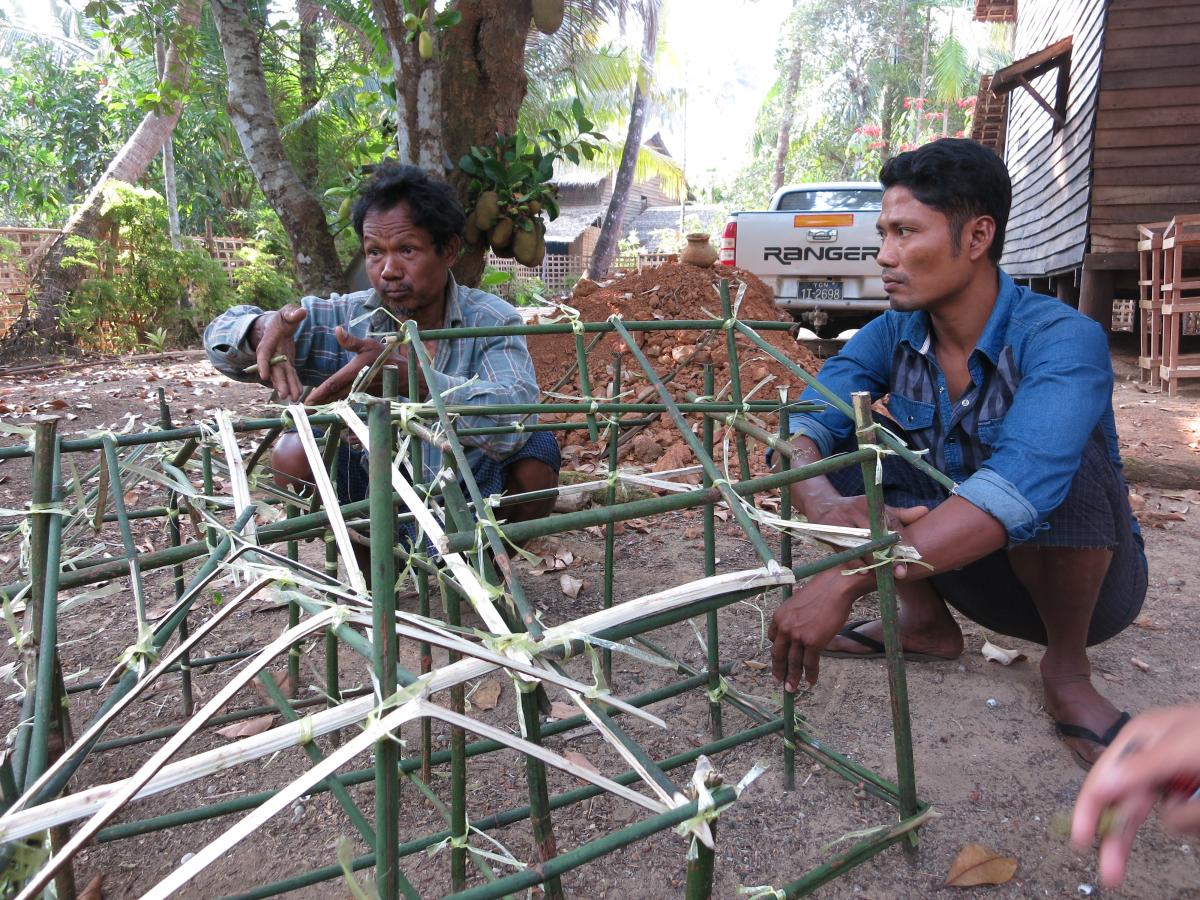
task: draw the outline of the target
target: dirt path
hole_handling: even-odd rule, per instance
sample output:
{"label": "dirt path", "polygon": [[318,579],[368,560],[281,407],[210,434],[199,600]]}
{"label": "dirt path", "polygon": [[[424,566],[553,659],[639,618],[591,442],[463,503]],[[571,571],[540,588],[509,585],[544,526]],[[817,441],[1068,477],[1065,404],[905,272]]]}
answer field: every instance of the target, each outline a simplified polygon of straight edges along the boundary
{"label": "dirt path", "polygon": [[[1094,856],[1078,856],[1050,829],[1050,819],[1070,806],[1082,777],[1040,707],[1036,646],[1000,639],[1029,658],[1006,669],[979,655],[985,633],[967,622],[967,650],[959,661],[908,666],[919,792],[941,815],[924,830],[920,851],[911,862],[895,847],[821,891],[823,897],[910,898],[933,894],[961,846],[974,840],[1019,860],[1010,883],[976,891],[997,897],[1077,897],[1097,879]],[[1200,493],[1135,483],[1150,564],[1150,591],[1138,625],[1093,651],[1097,676],[1114,702],[1129,711],[1199,697]],[[796,793],[782,795],[778,741],[763,741],[720,755],[716,764],[734,780],[761,758],[774,765],[720,821],[717,897],[736,897],[739,885],[782,884],[829,855],[820,848],[851,830],[887,821],[886,807],[855,796],[854,785],[801,764]],[[0,423],[27,422],[33,413],[55,412],[67,433],[122,427],[132,413],[134,430],[157,418],[157,386],[165,387],[177,420],[192,421],[218,405],[248,412],[263,390],[230,384],[197,359],[30,374],[0,382]],[[195,882],[182,896],[211,897],[334,862],[337,840],[354,832],[328,794],[319,794],[293,808]],[[796,705],[829,745],[889,777],[895,777],[884,673],[879,661],[830,660],[816,689]],[[1179,467],[1196,465],[1200,422],[1200,388],[1175,399],[1140,391],[1131,381],[1131,347],[1117,343],[1115,403],[1124,453]],[[86,849],[77,865],[80,882],[103,872],[108,897],[136,896],[227,826],[227,818]],[[673,515],[645,530],[626,528],[618,541],[617,594],[621,600],[694,579],[702,569],[697,516]],[[682,839],[668,833],[567,877],[568,891],[579,898],[676,896],[684,876]],[[64,669],[82,682],[102,676],[133,638],[129,597],[122,593],[81,605],[62,619]],[[1150,826],[1137,843],[1126,890],[1106,896],[1200,898],[1200,849]],[[136,805],[125,820],[213,802],[284,783],[306,762],[293,751]],[[600,606],[601,541],[579,532],[556,542],[573,557],[568,571],[585,582],[576,600],[563,597],[556,573],[523,577],[548,622],[567,620]],[[723,653],[737,664],[733,681],[746,692],[769,698],[777,691],[760,665],[768,659],[760,631],[774,601],[733,606],[721,613]],[[507,755],[470,762],[472,818],[527,802],[517,758]],[[657,758],[704,742],[708,718],[702,692],[655,707],[672,726],[667,734],[632,725],[631,730]],[[627,804],[598,799],[555,816],[560,846],[566,848],[638,818]],[[283,611],[244,613],[207,649],[216,653],[256,648],[285,625]],[[177,693],[157,690],[113,734],[129,734],[181,722]],[[77,776],[75,788],[129,774],[157,743],[103,753]],[[422,892],[434,895],[447,889],[445,852],[433,858],[420,853],[404,867]],[[0,508],[19,508],[29,496],[26,463],[0,462]],[[618,659],[618,687],[632,694],[666,682],[672,675]],[[621,766],[594,736],[550,740],[551,747],[578,751],[607,773]],[[440,817],[405,787],[404,835],[440,828]],[[756,564],[748,544],[729,526],[721,527],[722,571]],[[694,665],[704,658],[692,629],[683,624],[655,637]],[[495,835],[519,858],[530,859],[528,827],[504,828]],[[302,665],[301,696],[313,696],[322,664],[315,650]],[[493,720],[511,728],[512,685],[503,682]],[[201,700],[230,676],[228,665],[196,679]],[[136,531],[139,543],[166,546],[161,526],[143,522]],[[93,694],[76,694],[71,717],[82,723],[96,706]],[[345,885],[335,881],[295,894],[312,898],[346,895]],[[8,582],[16,565],[15,547],[0,544],[0,575]],[[363,685],[363,671],[346,658],[343,688]],[[19,707],[10,699],[0,707],[0,728],[13,728]],[[132,505],[158,503],[149,487],[134,487]],[[106,551],[119,556],[119,540],[111,529],[102,536]],[[196,750],[222,745],[225,739],[209,734],[197,739]],[[259,697],[248,691],[232,707],[257,706]],[[370,811],[368,783],[351,792]],[[553,776],[551,790],[577,786],[570,778]],[[741,728],[746,720],[727,711],[727,725]],[[0,652],[0,667],[14,659],[8,647]],[[161,580],[151,605],[167,598]]]}

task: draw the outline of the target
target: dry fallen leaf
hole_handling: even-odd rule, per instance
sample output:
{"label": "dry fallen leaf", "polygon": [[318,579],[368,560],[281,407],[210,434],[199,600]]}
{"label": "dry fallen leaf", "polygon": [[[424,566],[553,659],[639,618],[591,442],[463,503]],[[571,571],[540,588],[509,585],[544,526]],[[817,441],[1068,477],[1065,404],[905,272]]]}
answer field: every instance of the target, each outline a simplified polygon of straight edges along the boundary
{"label": "dry fallen leaf", "polygon": [[1149,672],[1151,668],[1150,664],[1136,657],[1131,657],[1130,661],[1133,666],[1144,672]]}
{"label": "dry fallen leaf", "polygon": [[563,752],[563,757],[577,766],[585,770],[598,775],[602,773],[582,754],[577,751],[571,750]]}
{"label": "dry fallen leaf", "polygon": [[749,668],[758,671],[764,670],[768,668],[768,664],[757,660],[745,660],[745,665]]}
{"label": "dry fallen leaf", "polygon": [[566,574],[560,575],[560,586],[563,594],[571,598],[576,598],[580,592],[584,584],[583,580]]}
{"label": "dry fallen leaf", "polygon": [[1141,510],[1145,507],[1146,501],[1145,497],[1133,491],[1129,491],[1129,501],[1131,509],[1135,513]]}
{"label": "dry fallen leaf", "polygon": [[550,714],[554,719],[565,719],[573,717],[576,713],[576,707],[558,700],[551,703]]}
{"label": "dry fallen leaf", "polygon": [[215,732],[220,736],[232,740],[256,735],[265,732],[271,728],[276,717],[273,713],[237,722]]}
{"label": "dry fallen leaf", "polygon": [[987,659],[1005,666],[1008,666],[1016,662],[1022,661],[1027,658],[1024,654],[1018,651],[1001,647],[986,640],[981,650],[982,655]]}
{"label": "dry fallen leaf", "polygon": [[1143,615],[1134,620],[1132,624],[1141,629],[1153,631],[1166,631],[1165,626],[1159,625],[1147,616]]}
{"label": "dry fallen leaf", "polygon": [[963,848],[951,865],[944,883],[946,886],[965,887],[988,884],[996,885],[1008,882],[1014,875],[1018,865],[1016,858],[1000,855],[981,844],[971,843]]}
{"label": "dry fallen leaf", "polygon": [[77,900],[103,900],[103,888],[104,876],[102,873],[98,873],[90,879],[82,891],[77,894]]}
{"label": "dry fallen leaf", "polygon": [[[276,685],[284,696],[289,698],[293,696],[295,687],[290,677],[286,671],[282,671],[270,673]],[[267,705],[273,705],[273,701],[265,688],[260,681],[256,680],[253,683],[256,691]]]}
{"label": "dry fallen leaf", "polygon": [[495,708],[501,695],[502,687],[498,679],[488,679],[480,683],[472,693],[470,699],[471,705],[480,710],[490,710]]}

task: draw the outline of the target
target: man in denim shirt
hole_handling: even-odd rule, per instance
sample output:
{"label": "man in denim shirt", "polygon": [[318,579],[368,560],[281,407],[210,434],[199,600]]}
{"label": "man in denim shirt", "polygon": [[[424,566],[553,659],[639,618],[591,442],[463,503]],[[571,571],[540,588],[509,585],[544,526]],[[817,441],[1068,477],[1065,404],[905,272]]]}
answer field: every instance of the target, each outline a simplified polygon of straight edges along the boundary
{"label": "man in denim shirt", "polygon": [[[237,380],[249,380],[244,369],[257,363],[260,381],[273,387],[280,401],[299,401],[306,385],[314,388],[304,401],[314,406],[346,397],[357,375],[374,361],[385,347],[378,338],[412,318],[423,332],[443,328],[521,325],[522,319],[513,307],[489,293],[456,285],[450,270],[458,257],[465,217],[451,187],[412,166],[382,165],[365,186],[352,210],[352,222],[361,240],[371,290],[327,298],[307,297],[274,313],[243,305],[227,310],[205,329],[205,348],[217,370]],[[425,342],[434,367],[428,387],[421,378],[422,399],[429,388],[447,395],[450,403],[483,405],[533,403],[540,393],[523,336],[494,336]],[[462,437],[468,461],[483,495],[544,490],[557,486],[558,446],[549,432],[514,431],[510,433]],[[365,498],[368,486],[362,452],[340,447],[336,487],[343,503]],[[312,476],[296,435],[284,435],[273,455],[273,465],[287,480],[308,481]],[[510,521],[547,515],[554,500],[536,500],[505,508],[504,515]],[[517,420],[517,416],[460,417],[463,427],[491,426]],[[425,447],[425,478],[430,478],[443,465],[439,449]],[[401,389],[407,386],[407,356],[398,351],[390,361],[399,368]]]}
{"label": "man in denim shirt", "polygon": [[[963,651],[963,636],[946,604],[990,630],[1046,645],[1041,667],[1045,708],[1077,760],[1089,766],[1128,719],[1093,688],[1086,648],[1118,634],[1138,615],[1146,589],[1146,563],[1121,471],[1111,399],[1113,379],[1105,332],[1099,325],[1054,299],[1018,287],[998,266],[1011,199],[1011,182],[1003,163],[989,150],[969,140],[943,139],[891,159],[880,173],[885,192],[878,228],[883,242],[878,257],[892,309],[865,326],[821,372],[821,383],[844,399],[857,390],[888,397],[891,427],[959,485],[952,493],[895,457],[885,458],[883,479],[889,522],[931,567],[896,565],[902,646],[907,656],[953,659]],[[880,621],[847,622],[853,602],[874,588],[874,575],[828,570],[799,587],[776,611],[770,630],[774,676],[793,692],[802,678],[816,682],[820,656],[881,656]],[[856,467],[793,485],[792,502],[811,522],[865,527],[867,519],[861,474]],[[796,464],[809,463],[853,446],[853,423],[835,408],[792,416]],[[803,399],[820,401],[820,395],[809,388]]]}

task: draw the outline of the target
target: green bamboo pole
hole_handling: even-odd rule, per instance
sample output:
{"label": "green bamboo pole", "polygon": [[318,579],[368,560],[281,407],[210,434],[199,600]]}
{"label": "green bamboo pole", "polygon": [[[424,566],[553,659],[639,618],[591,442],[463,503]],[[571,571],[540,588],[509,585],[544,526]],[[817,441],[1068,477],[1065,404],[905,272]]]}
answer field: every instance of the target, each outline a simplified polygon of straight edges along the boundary
{"label": "green bamboo pole", "polygon": [[[268,790],[221,801],[202,808],[194,808],[107,827],[97,834],[96,841],[100,843],[119,840],[255,809],[276,794],[278,790]],[[678,696],[704,684],[705,676],[699,675],[627,699],[628,704],[641,708]],[[589,724],[583,714],[549,723],[544,727],[543,737],[567,733]],[[346,788],[374,781],[374,767],[332,777]],[[469,743],[465,749],[467,757],[472,757],[505,749],[505,745],[489,739]],[[422,762],[415,759],[401,759],[400,771],[403,775],[415,772]],[[451,760],[451,752],[446,750],[433,753],[432,764],[441,765]],[[666,770],[689,760],[673,757],[677,762],[671,765],[669,759],[660,765]],[[324,784],[313,787],[312,793],[320,793],[329,788]],[[689,752],[692,760],[706,750],[701,748]],[[484,828],[491,818],[476,821],[476,827]],[[306,701],[291,703],[293,708],[300,708]],[[448,830],[431,844],[450,834]],[[625,715],[621,710],[614,710],[614,715]],[[776,720],[775,731],[781,726]],[[637,775],[629,773],[635,781]]]}
{"label": "green bamboo pole", "polygon": [[[900,811],[902,818],[909,818],[917,813],[915,774],[912,749],[911,724],[906,677],[899,631],[898,613],[893,569],[889,563],[874,568],[880,605],[890,693],[898,783],[900,790]],[[861,466],[873,538],[881,538],[889,533],[884,516],[884,500],[882,487],[875,479],[875,465],[864,461]],[[856,392],[852,396],[858,442],[860,446],[877,443],[873,426],[870,395],[866,392]],[[874,562],[881,562],[889,556],[878,552],[873,555]],[[915,830],[911,835],[908,846],[915,847]]]}
{"label": "green bamboo pole", "polygon": [[[736,327],[761,349],[822,395],[829,403],[853,421],[854,413],[850,405],[827,389],[818,379],[790,360],[778,350],[765,341],[746,323],[737,322]],[[953,480],[929,464],[918,454],[888,433],[880,431],[875,442],[883,444],[938,483],[952,491],[957,486]]]}
{"label": "green bamboo pole", "polygon": [[765,566],[775,564],[774,557],[753,520],[739,501],[729,482],[725,480],[692,431],[670,393],[622,323],[620,319],[613,319],[612,323],[649,380],[659,393],[661,401],[668,407],[667,411],[679,432],[719,490],[721,495],[728,503],[744,532]]}
{"label": "green bamboo pole", "polygon": [[[722,305],[722,315],[731,327],[725,329],[727,354],[729,363],[731,398],[737,407],[741,408],[744,400],[744,394],[742,390],[740,368],[736,345],[736,335],[732,325],[735,320],[729,293],[729,283],[727,279],[721,279],[718,284],[718,291]],[[743,432],[735,429],[735,444],[742,481],[752,477],[746,440]],[[729,421],[735,421],[742,413],[734,412]]]}
{"label": "green bamboo pole", "polygon": [[[782,716],[784,721],[783,742],[784,791],[792,791],[795,786],[795,750],[796,744],[794,694],[784,691],[782,701]],[[781,559],[786,567],[791,568],[793,554],[792,539],[789,531],[783,530],[781,537]],[[785,397],[784,406],[779,417],[781,440],[790,447],[790,420]],[[789,488],[785,487],[780,491],[780,516],[786,520],[791,518],[791,497]],[[779,454],[779,470],[785,472],[791,467],[791,454]],[[790,594],[790,588],[785,587],[781,592],[781,601]]]}
{"label": "green bamboo pole", "polygon": [[[714,849],[708,847],[698,840],[693,838],[691,844],[694,857],[687,860],[687,878],[685,888],[685,900],[711,900],[713,886],[715,855]],[[716,840],[718,820],[714,819],[708,823],[714,841]]]}
{"label": "green bamboo pole", "polygon": [[139,638],[148,627],[145,606],[144,589],[138,552],[126,511],[116,449],[111,436],[105,435],[102,439],[104,453],[113,505],[118,518],[119,529],[127,560],[129,577],[134,596],[134,607]]}
{"label": "green bamboo pole", "polygon": [[[687,663],[673,656],[663,647],[643,634],[631,638],[652,652],[673,664],[681,674],[694,675],[702,675],[711,685],[711,679],[707,667],[703,670],[698,670]],[[735,688],[728,686],[720,699],[720,703],[729,703],[757,724],[762,724],[772,718],[755,705],[747,701]],[[718,670],[718,675],[727,675],[730,669],[729,664],[722,664]]]}
{"label": "green bamboo pole", "polygon": [[[369,404],[369,496],[371,519],[371,587],[373,618],[373,668],[381,702],[386,703],[396,692],[397,639],[395,629],[395,560],[392,548],[395,540],[391,479],[392,434],[390,420],[390,402],[376,399]],[[381,900],[396,900],[400,895],[400,874],[396,849],[399,842],[399,804],[397,768],[399,756],[397,744],[389,733],[375,745],[376,885]]]}
{"label": "green bamboo pole", "polygon": [[[729,494],[746,496],[762,491],[776,490],[786,485],[866,460],[875,461],[875,451],[856,450],[784,472],[767,475],[730,485],[722,480],[717,482],[717,487],[673,494],[644,500],[631,501],[611,507],[597,507],[531,521],[506,523],[504,532],[510,541],[517,542],[576,529],[696,507],[720,501]],[[448,552],[462,552],[472,549],[474,535],[452,535],[447,537]],[[742,505],[733,499],[732,505],[736,513]],[[709,477],[720,477],[714,466]],[[763,549],[769,558],[774,558],[764,543]],[[697,448],[702,452],[703,448],[697,443]]]}
{"label": "green bamboo pole", "polygon": [[[587,352],[584,345],[582,328],[574,331],[574,340],[577,366],[583,401],[590,406],[593,400],[590,378],[587,362]],[[598,442],[599,436],[595,413],[589,412],[586,419],[589,438],[593,442]]]}
{"label": "green bamboo pole", "polygon": [[[324,634],[325,672],[327,706],[331,708],[341,702],[343,695],[340,688],[339,655],[339,645],[337,633],[330,628]],[[336,484],[338,447],[344,423],[339,420],[328,427],[322,452],[322,464],[332,481]],[[324,548],[324,573],[335,581],[338,573],[338,553],[332,531],[325,527],[320,534]],[[314,490],[309,504],[309,514],[316,514],[322,505],[320,492]],[[338,736],[334,736],[335,744]]]}
{"label": "green bamboo pole", "polygon": [[[180,674],[181,699],[184,715],[189,718],[194,712],[194,702],[191,676],[190,651],[185,651],[180,658],[179,666]],[[181,543],[181,532],[179,522],[179,501],[178,492],[169,489],[167,510],[169,539],[172,548],[180,547]],[[173,427],[169,408],[164,389],[160,387],[157,392],[161,428],[168,431]],[[176,564],[172,569],[172,579],[176,603],[182,598],[184,589],[184,570],[182,564]],[[181,643],[187,642],[188,636],[188,620],[186,616],[180,621],[179,638]]]}
{"label": "green bamboo pole", "polygon": [[[609,479],[605,494],[605,506],[612,507],[616,505],[616,476],[619,466],[619,446],[621,423],[619,414],[612,414],[609,419],[608,436],[608,467]],[[602,605],[604,609],[611,609],[614,601],[615,545],[615,521],[606,523],[605,532],[604,579]],[[615,352],[612,356],[613,380],[613,397],[619,396],[622,390],[622,354]],[[612,651],[605,648],[602,652],[602,669],[607,684],[613,690]]]}
{"label": "green bamboo pole", "polygon": [[[545,882],[577,867],[655,834],[674,827],[696,815],[698,803],[694,801],[675,809],[644,819],[616,832],[591,841],[571,851],[562,854],[536,867],[532,867],[462,893],[453,895],[454,900],[490,900]],[[718,805],[729,804],[737,798],[733,788],[719,788],[713,794],[713,800]]]}
{"label": "green bamboo pole", "polygon": [[[369,822],[350,796],[342,782],[335,778],[328,778],[319,787],[329,790],[334,796],[366,845],[376,846],[376,834]],[[295,705],[280,690],[274,679],[267,670],[259,671],[258,680],[268,697],[285,721],[289,723],[296,722],[300,718],[295,711]],[[303,750],[315,767],[324,761],[325,756],[312,739],[302,745]]]}
{"label": "green bamboo pole", "polygon": [[[300,682],[300,666],[301,642],[297,642],[288,649],[287,658],[287,676],[290,687],[289,697],[295,698]],[[300,607],[294,600],[290,600],[288,604],[287,628],[291,629],[298,625],[300,620]],[[288,540],[286,544],[286,552],[287,558],[293,561],[299,561],[299,543],[295,540]],[[299,515],[299,508],[290,502],[286,507],[286,518],[293,519]]]}
{"label": "green bamboo pole", "polygon": [[26,692],[34,697],[32,730],[24,763],[19,770],[26,788],[39,778],[48,764],[51,733],[61,731],[59,718],[63,712],[57,682],[59,675],[57,641],[58,580],[62,519],[53,510],[57,497],[57,418],[47,417],[35,423],[35,455],[31,498],[30,567],[35,576],[26,614],[28,638],[32,645],[27,652],[34,665],[26,667]]}
{"label": "green bamboo pole", "polygon": [[[205,443],[201,448],[202,489],[205,496],[210,498],[214,493],[214,484],[212,450],[209,444]],[[209,552],[218,545],[217,532],[213,526],[205,526],[205,540]],[[211,510],[211,505],[205,501],[205,510]]]}
{"label": "green bamboo pole", "polygon": [[[715,740],[723,736],[723,713],[719,695],[720,685],[717,611],[713,610],[706,615],[706,645],[709,679],[709,710],[710,732]],[[711,504],[706,504],[703,509],[704,572],[709,577],[716,575],[715,507]],[[712,460],[714,452],[714,423],[711,417],[705,416],[702,422],[702,442],[706,454]],[[706,396],[711,397],[715,391],[714,369],[710,363],[703,366],[703,388]],[[703,475],[703,487],[708,490],[713,489],[713,479],[706,469]]]}
{"label": "green bamboo pole", "polygon": [[[318,869],[269,885],[261,886],[245,893],[224,898],[224,900],[254,900],[273,896],[342,877],[343,871],[339,864]],[[690,750],[669,758],[661,764],[667,770],[692,763],[702,755],[718,753],[758,739],[779,730],[781,723],[777,719],[770,724],[729,736],[721,741]],[[530,815],[527,806],[492,815],[476,821],[473,826],[484,831],[508,826],[524,820]],[[551,803],[554,809],[564,808],[602,794],[603,789],[591,785],[551,797]],[[449,836],[449,830],[417,838],[401,846],[400,851],[403,856],[419,852],[443,841]],[[350,869],[356,871],[372,867],[375,862],[373,853],[353,859]],[[614,781],[624,785],[634,784],[639,778],[632,770],[615,777]]]}

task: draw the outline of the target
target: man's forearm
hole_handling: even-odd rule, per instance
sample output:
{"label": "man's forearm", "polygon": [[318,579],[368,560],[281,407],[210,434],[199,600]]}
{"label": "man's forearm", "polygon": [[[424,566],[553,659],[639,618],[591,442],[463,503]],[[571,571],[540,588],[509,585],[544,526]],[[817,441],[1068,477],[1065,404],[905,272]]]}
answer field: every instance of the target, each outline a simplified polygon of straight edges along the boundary
{"label": "man's forearm", "polygon": [[[816,476],[792,484],[788,487],[793,508],[809,519],[813,519],[817,509],[826,502],[841,497],[826,476]],[[791,441],[793,452],[791,463],[793,469],[818,462],[823,458],[815,442],[804,436],[798,436]]]}

